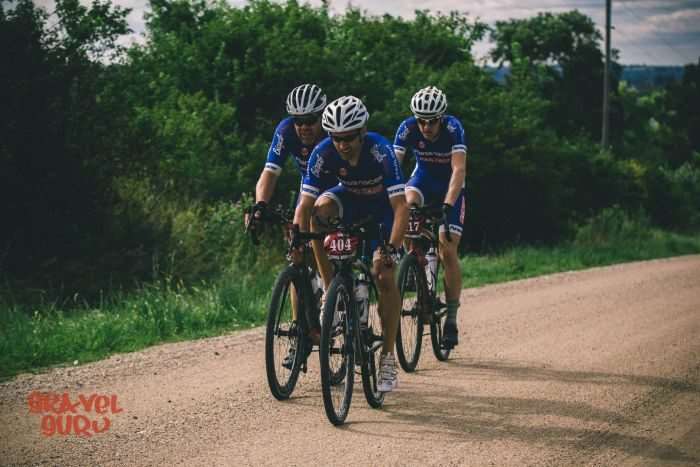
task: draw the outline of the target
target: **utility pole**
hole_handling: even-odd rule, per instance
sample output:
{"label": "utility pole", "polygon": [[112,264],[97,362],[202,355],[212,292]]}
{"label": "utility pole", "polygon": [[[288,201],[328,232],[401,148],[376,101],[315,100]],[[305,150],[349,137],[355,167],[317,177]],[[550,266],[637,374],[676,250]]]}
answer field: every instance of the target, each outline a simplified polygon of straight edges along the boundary
{"label": "utility pole", "polygon": [[611,37],[611,6],[612,0],[606,0],[606,24],[605,47],[605,58],[604,81],[602,119],[602,128],[601,145],[603,149],[608,148],[609,144],[609,75],[610,69]]}

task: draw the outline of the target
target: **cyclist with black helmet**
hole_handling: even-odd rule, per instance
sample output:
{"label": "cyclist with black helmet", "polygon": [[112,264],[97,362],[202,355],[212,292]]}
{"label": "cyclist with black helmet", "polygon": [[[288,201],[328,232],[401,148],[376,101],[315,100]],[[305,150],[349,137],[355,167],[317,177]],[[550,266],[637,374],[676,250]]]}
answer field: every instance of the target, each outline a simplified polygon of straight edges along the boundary
{"label": "cyclist with black helmet", "polygon": [[[316,221],[339,217],[345,225],[369,218],[382,225],[389,244],[385,248],[375,247],[372,273],[376,280],[379,298],[379,308],[384,336],[377,386],[380,392],[389,392],[397,386],[397,370],[393,350],[397,333],[400,307],[400,297],[394,274],[396,263],[407,225],[408,217],[402,174],[390,142],[379,134],[367,131],[366,124],[370,115],[361,100],[353,96],[344,96],[330,103],[323,112],[322,123],[324,129],[329,132],[330,137],[323,140],[313,151],[302,187],[302,195],[295,214],[295,223],[304,228],[310,223],[311,231],[323,231],[323,226]],[[332,270],[324,251],[320,246],[314,249],[322,278],[328,288],[332,279]],[[338,178],[340,184],[324,192],[321,180],[322,175],[328,172]]]}
{"label": "cyclist with black helmet", "polygon": [[397,131],[394,142],[394,149],[398,160],[402,162],[407,152],[411,152],[416,160],[416,166],[406,184],[406,198],[408,204],[421,207],[425,205],[442,205],[449,229],[449,239],[442,225],[439,235],[440,246],[439,250],[445,273],[445,290],[447,305],[447,317],[444,327],[442,344],[444,348],[453,348],[458,342],[457,315],[461,290],[461,274],[457,250],[462,234],[466,207],[465,192],[466,160],[467,153],[466,138],[462,124],[455,116],[445,114],[447,107],[447,100],[445,94],[433,85],[417,91],[412,98],[410,106],[414,116],[408,118],[401,123]]}

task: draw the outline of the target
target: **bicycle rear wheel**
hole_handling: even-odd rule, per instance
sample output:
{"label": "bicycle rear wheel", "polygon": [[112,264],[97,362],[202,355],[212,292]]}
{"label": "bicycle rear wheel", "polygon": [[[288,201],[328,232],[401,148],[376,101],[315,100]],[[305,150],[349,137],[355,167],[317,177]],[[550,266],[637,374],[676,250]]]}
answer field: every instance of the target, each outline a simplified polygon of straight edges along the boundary
{"label": "bicycle rear wheel", "polygon": [[348,414],[351,402],[354,380],[354,367],[353,330],[351,325],[352,301],[352,296],[346,282],[337,275],[333,280],[327,292],[326,301],[324,309],[319,354],[322,392],[325,411],[330,422],[335,425],[343,424]]}
{"label": "bicycle rear wheel", "polygon": [[423,329],[422,309],[427,297],[427,287],[425,277],[425,270],[418,264],[418,258],[412,254],[408,254],[402,259],[398,274],[399,288],[401,300],[401,313],[396,341],[397,356],[402,369],[407,372],[413,372],[416,368],[421,352]]}
{"label": "bicycle rear wheel", "polygon": [[377,390],[378,369],[381,352],[383,344],[383,330],[381,320],[379,313],[377,292],[373,283],[371,283],[369,289],[369,306],[367,324],[360,326],[361,340],[360,338],[363,355],[363,362],[361,368],[362,381],[364,394],[369,405],[373,408],[381,408],[384,400],[384,393]]}
{"label": "bicycle rear wheel", "polygon": [[297,381],[302,363],[303,351],[302,347],[301,330],[292,316],[292,285],[297,275],[293,268],[289,267],[280,273],[273,289],[272,297],[268,312],[265,345],[265,356],[267,380],[271,392],[276,399],[281,400],[287,399],[291,396]]}

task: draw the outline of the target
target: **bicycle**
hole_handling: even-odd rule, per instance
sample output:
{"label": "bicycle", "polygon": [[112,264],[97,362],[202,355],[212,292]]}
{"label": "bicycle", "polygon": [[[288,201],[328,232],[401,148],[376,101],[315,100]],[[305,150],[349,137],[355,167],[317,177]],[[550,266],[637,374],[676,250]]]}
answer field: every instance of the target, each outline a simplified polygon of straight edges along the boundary
{"label": "bicycle", "polygon": [[443,330],[447,315],[444,293],[438,290],[438,282],[440,271],[438,229],[443,224],[449,240],[449,227],[440,207],[418,207],[412,206],[409,211],[409,220],[406,238],[411,239],[409,251],[400,262],[398,280],[402,306],[396,343],[398,361],[405,372],[415,371],[421,352],[423,332],[426,323],[430,326],[431,343],[434,355],[440,361],[446,361],[449,357],[451,350],[442,347]]}
{"label": "bicycle", "polygon": [[383,341],[381,321],[378,310],[377,289],[371,273],[372,252],[370,248],[370,240],[383,237],[369,221],[365,221],[346,226],[336,222],[326,234],[317,234],[319,239],[324,238],[324,247],[336,270],[326,295],[326,300],[322,315],[320,347],[319,351],[323,400],[327,417],[333,425],[340,425],[344,423],[349,411],[352,398],[355,372],[355,367],[359,365],[365,399],[372,408],[381,408],[385,395],[377,390],[377,373]]}
{"label": "bicycle", "polygon": [[[286,257],[289,262],[288,266],[279,273],[274,285],[267,317],[265,340],[265,362],[268,385],[273,396],[279,400],[287,400],[291,395],[297,382],[300,372],[306,373],[308,368],[307,360],[314,347],[310,334],[312,328],[319,326],[320,298],[320,278],[308,265],[308,248],[303,248],[301,261],[293,261],[292,253],[299,245],[291,244]],[[267,211],[256,221],[261,224],[279,224],[292,231],[292,213],[279,207]],[[292,233],[298,243],[311,239],[296,228]],[[259,244],[256,230],[247,225],[246,229],[255,245]],[[296,300],[297,318],[293,318],[292,307]]]}

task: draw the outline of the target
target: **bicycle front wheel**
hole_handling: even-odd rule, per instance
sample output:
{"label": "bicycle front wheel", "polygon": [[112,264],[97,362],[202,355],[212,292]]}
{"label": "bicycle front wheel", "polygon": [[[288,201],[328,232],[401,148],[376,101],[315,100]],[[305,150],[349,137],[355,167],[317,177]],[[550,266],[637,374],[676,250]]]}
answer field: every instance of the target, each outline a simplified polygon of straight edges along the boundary
{"label": "bicycle front wheel", "polygon": [[289,267],[280,273],[273,289],[272,297],[268,312],[265,343],[265,356],[267,380],[271,392],[276,399],[281,400],[287,399],[291,396],[297,381],[302,363],[301,330],[292,316],[293,284],[297,274],[293,268]]}
{"label": "bicycle front wheel", "polygon": [[[446,298],[443,289],[442,291],[438,288],[436,292],[432,307],[432,315],[430,324],[431,340],[434,356],[440,361],[444,361],[448,360],[451,350],[442,347],[444,324],[447,318]],[[435,283],[436,289],[443,281],[441,268],[438,269],[439,281],[437,277]]]}
{"label": "bicycle front wheel", "polygon": [[377,386],[378,370],[380,357],[383,344],[383,330],[378,308],[378,301],[376,288],[372,282],[369,288],[368,314],[367,323],[361,323],[360,328],[360,339],[363,356],[363,362],[361,367],[361,371],[364,394],[369,405],[373,408],[381,408],[384,400],[384,393],[378,391]]}
{"label": "bicycle front wheel", "polygon": [[352,396],[354,380],[354,367],[353,332],[351,319],[352,307],[352,295],[345,281],[337,275],[333,280],[327,292],[325,306],[323,312],[323,318],[319,354],[322,392],[325,411],[330,422],[335,425],[343,424],[349,412]]}
{"label": "bicycle front wheel", "polygon": [[416,368],[420,355],[422,343],[423,329],[422,309],[427,300],[427,286],[425,278],[425,270],[419,265],[417,256],[409,254],[402,259],[398,274],[399,288],[401,300],[401,312],[396,342],[397,356],[402,369],[407,372],[413,372]]}

